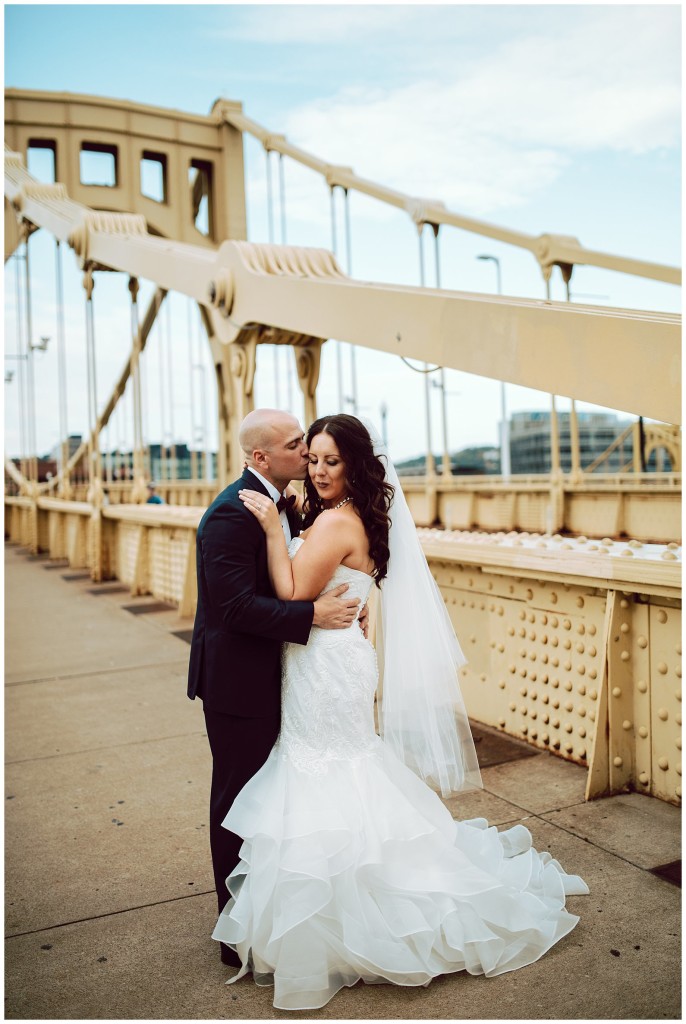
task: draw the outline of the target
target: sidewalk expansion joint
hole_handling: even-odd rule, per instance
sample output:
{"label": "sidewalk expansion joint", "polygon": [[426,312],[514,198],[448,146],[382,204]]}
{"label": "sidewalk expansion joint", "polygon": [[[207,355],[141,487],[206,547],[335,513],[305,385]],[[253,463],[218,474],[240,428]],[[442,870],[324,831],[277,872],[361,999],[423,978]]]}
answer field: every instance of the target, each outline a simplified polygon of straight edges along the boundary
{"label": "sidewalk expansion joint", "polygon": [[13,761],[5,761],[5,767],[33,763],[39,761],[76,756],[80,756],[86,753],[99,753],[130,746],[162,742],[179,738],[187,739],[193,736],[206,736],[206,732],[202,730],[194,730],[187,732],[167,736],[153,737],[104,746],[61,752],[49,755],[45,755]]}
{"label": "sidewalk expansion joint", "polygon": [[215,889],[190,893],[167,899],[111,911],[110,912],[72,920],[29,930],[5,935],[5,941],[10,941],[18,938],[41,933],[92,921],[101,920],[111,917],[164,905],[201,896],[215,894]]}
{"label": "sidewalk expansion joint", "polygon": [[163,668],[178,665],[187,665],[186,658],[177,658],[171,661],[165,662],[154,661],[149,663],[138,663],[124,666],[98,669],[96,668],[91,671],[79,672],[62,675],[54,675],[5,683],[6,687],[15,687],[30,684],[93,677],[115,673],[134,671],[141,669]]}

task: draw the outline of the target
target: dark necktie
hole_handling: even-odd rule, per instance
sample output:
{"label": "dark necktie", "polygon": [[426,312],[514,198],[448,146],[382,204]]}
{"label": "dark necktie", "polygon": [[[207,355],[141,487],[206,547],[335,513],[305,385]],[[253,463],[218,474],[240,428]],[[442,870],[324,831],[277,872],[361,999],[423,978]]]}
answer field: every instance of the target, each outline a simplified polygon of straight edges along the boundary
{"label": "dark necktie", "polygon": [[288,511],[292,511],[296,501],[296,496],[294,495],[287,498],[282,495],[276,503],[276,506],[279,513],[285,510]]}

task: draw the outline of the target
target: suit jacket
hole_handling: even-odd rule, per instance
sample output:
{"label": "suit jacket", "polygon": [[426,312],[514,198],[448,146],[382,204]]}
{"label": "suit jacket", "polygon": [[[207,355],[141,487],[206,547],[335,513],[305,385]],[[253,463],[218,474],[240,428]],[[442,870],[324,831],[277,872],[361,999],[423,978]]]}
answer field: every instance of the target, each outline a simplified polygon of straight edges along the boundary
{"label": "suit jacket", "polygon": [[[198,595],[189,666],[188,697],[202,697],[205,706],[214,711],[245,717],[267,717],[279,713],[281,689],[281,646],[284,641],[307,644],[314,614],[313,601],[282,601],[275,597],[269,580],[265,533],[237,496],[241,487],[267,492],[256,476],[246,469],[242,477],[220,493],[204,514],[197,531],[196,552]],[[299,533],[299,516],[288,514],[292,537]]]}

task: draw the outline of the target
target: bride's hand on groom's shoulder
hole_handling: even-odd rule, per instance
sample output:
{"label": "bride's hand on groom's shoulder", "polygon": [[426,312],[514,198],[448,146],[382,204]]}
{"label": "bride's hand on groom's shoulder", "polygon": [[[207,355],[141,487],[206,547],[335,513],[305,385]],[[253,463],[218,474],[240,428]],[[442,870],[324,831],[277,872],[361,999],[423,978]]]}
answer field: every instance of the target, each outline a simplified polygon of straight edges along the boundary
{"label": "bride's hand on groom's shoulder", "polygon": [[276,505],[268,496],[254,490],[242,489],[237,493],[240,499],[261,525],[265,533],[277,530],[282,533],[279,515]]}

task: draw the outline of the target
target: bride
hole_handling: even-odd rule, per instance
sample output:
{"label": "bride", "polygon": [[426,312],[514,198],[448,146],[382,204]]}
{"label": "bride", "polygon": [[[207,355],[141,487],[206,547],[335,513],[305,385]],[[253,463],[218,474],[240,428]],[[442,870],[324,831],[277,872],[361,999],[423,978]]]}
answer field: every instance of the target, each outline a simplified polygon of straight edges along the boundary
{"label": "bride", "polygon": [[580,877],[566,874],[549,853],[533,850],[529,831],[520,824],[500,833],[483,819],[455,822],[427,781],[446,794],[481,786],[477,759],[457,681],[457,669],[465,660],[417,539],[414,525],[393,467],[358,418],[343,414],[317,419],[308,432],[309,475],[305,483],[304,532],[287,546],[274,503],[258,492],[246,490],[239,495],[266,532],[270,577],[277,597],[288,600],[311,599],[344,581],[363,606],[375,584],[380,590],[379,653],[384,677],[379,739],[374,728],[374,698],[379,676],[375,651],[355,622],[346,630],[312,629],[308,645],[285,644],[282,663],[282,722],[280,735],[266,763],[242,790],[222,824],[243,839],[239,863],[226,882],[231,895],[212,936],[237,950],[243,966],[232,982],[251,971],[257,984],[274,986],[274,1007],[287,1010],[311,1010],[324,1006],[340,988],[359,982],[425,986],[436,976],[459,971],[493,976],[533,963],[576,925],[578,918],[565,911],[565,895],[589,892]]}

